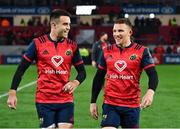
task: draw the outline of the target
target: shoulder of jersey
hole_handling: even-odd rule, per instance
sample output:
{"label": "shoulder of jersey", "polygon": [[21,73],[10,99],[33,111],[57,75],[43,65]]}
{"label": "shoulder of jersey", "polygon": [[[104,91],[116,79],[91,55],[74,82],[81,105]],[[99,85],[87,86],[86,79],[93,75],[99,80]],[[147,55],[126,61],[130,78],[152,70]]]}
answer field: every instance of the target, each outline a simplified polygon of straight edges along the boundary
{"label": "shoulder of jersey", "polygon": [[66,39],[67,43],[68,44],[75,45],[78,44],[74,41],[70,39]]}
{"label": "shoulder of jersey", "polygon": [[104,48],[102,49],[109,51],[113,50],[114,48],[114,44],[110,44]]}
{"label": "shoulder of jersey", "polygon": [[137,50],[141,50],[145,48],[144,46],[137,43],[135,43],[134,42],[133,49]]}
{"label": "shoulder of jersey", "polygon": [[96,41],[95,44],[100,44],[100,42],[98,41]]}
{"label": "shoulder of jersey", "polygon": [[47,35],[44,35],[40,36],[36,38],[34,38],[34,40],[39,42],[40,43],[45,43],[46,42],[46,38],[44,37]]}

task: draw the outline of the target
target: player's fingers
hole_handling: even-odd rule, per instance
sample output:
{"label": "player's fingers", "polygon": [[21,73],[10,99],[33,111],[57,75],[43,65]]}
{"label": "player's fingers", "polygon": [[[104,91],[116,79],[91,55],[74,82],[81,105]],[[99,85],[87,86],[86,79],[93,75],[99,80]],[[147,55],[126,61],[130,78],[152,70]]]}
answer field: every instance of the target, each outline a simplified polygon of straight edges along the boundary
{"label": "player's fingers", "polygon": [[94,120],[95,118],[95,116],[93,111],[90,111],[91,116]]}
{"label": "player's fingers", "polygon": [[12,106],[11,104],[7,104],[10,109]]}
{"label": "player's fingers", "polygon": [[94,108],[90,107],[90,113],[92,117],[94,113]]}
{"label": "player's fingers", "polygon": [[8,99],[7,104],[8,106],[11,105],[9,100]]}
{"label": "player's fingers", "polygon": [[61,89],[65,92],[68,92],[69,88],[69,84],[68,84],[64,85],[65,86]]}
{"label": "player's fingers", "polygon": [[18,100],[14,101],[14,104],[12,108],[15,109],[16,109],[17,101]]}
{"label": "player's fingers", "polygon": [[16,102],[8,102],[7,104],[9,108],[14,109],[16,109]]}
{"label": "player's fingers", "polygon": [[140,108],[145,109],[148,105],[149,107],[148,101],[149,100],[144,100],[142,104],[142,107]]}
{"label": "player's fingers", "polygon": [[13,103],[8,97],[7,103],[8,107],[10,107],[14,104],[11,103]]}
{"label": "player's fingers", "polygon": [[97,120],[99,115],[98,114],[98,110],[95,114],[96,120]]}
{"label": "player's fingers", "polygon": [[98,115],[96,111],[94,112],[93,113],[93,117],[96,121],[98,119]]}
{"label": "player's fingers", "polygon": [[69,92],[69,94],[72,94],[73,93],[75,89],[70,89]]}
{"label": "player's fingers", "polygon": [[149,107],[152,103],[152,101],[148,100],[147,99],[146,107]]}
{"label": "player's fingers", "polygon": [[65,86],[61,89],[64,91],[66,90],[66,85],[63,85]]}
{"label": "player's fingers", "polygon": [[93,119],[97,120],[98,119],[98,115],[96,114],[98,114],[96,109],[94,108],[90,108],[90,112]]}
{"label": "player's fingers", "polygon": [[93,118],[96,120],[98,120],[98,116],[94,115]]}
{"label": "player's fingers", "polygon": [[145,105],[146,101],[144,100],[142,100],[141,105],[141,109],[144,109],[145,107]]}
{"label": "player's fingers", "polygon": [[72,86],[70,90],[69,94],[72,94],[75,90],[77,87],[78,86]]}
{"label": "player's fingers", "polygon": [[91,116],[93,117],[94,115],[92,111],[90,111]]}
{"label": "player's fingers", "polygon": [[16,109],[17,100],[15,99],[11,104],[12,107],[10,108]]}
{"label": "player's fingers", "polygon": [[16,106],[12,106],[9,108],[16,110]]}
{"label": "player's fingers", "polygon": [[67,88],[70,84],[70,82],[69,82],[65,84],[63,88]]}
{"label": "player's fingers", "polygon": [[97,121],[98,117],[98,112],[97,108],[94,108],[93,113],[94,120],[95,118]]}
{"label": "player's fingers", "polygon": [[69,94],[73,93],[75,89],[75,87],[71,86],[68,87],[69,93]]}

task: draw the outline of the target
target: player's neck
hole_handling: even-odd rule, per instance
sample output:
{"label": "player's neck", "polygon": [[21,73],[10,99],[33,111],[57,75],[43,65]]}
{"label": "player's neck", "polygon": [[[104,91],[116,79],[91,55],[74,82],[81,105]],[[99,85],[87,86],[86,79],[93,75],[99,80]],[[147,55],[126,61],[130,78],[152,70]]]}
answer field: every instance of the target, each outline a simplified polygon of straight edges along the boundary
{"label": "player's neck", "polygon": [[128,42],[123,46],[125,47],[129,47],[131,44],[130,40],[129,42]]}
{"label": "player's neck", "polygon": [[55,42],[64,40],[64,37],[59,36],[56,34],[52,32],[50,32],[50,37],[54,42],[55,40]]}
{"label": "player's neck", "polygon": [[122,49],[126,47],[129,47],[131,44],[131,42],[126,42],[128,43],[120,44],[117,46],[121,48],[122,48]]}
{"label": "player's neck", "polygon": [[58,40],[58,36],[51,32],[50,33],[50,37],[53,41],[57,41]]}

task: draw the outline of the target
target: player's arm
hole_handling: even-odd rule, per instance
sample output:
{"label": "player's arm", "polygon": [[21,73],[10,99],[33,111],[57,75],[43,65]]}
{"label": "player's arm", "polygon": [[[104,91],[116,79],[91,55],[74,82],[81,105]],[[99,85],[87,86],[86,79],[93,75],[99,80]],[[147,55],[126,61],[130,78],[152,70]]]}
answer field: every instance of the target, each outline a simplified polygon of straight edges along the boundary
{"label": "player's arm", "polygon": [[158,75],[156,70],[155,67],[152,57],[148,49],[146,48],[144,51],[142,61],[142,65],[144,68],[146,72],[146,73],[148,76],[149,81],[148,82],[148,89],[146,93],[142,99],[141,106],[142,109],[146,109],[145,108],[150,106],[151,105],[153,101],[153,97],[156,89],[158,85]]}
{"label": "player's arm", "polygon": [[79,64],[81,65],[75,66],[76,72],[77,70],[77,75],[75,81],[76,79],[79,83],[80,84],[84,81],[86,77],[86,73],[85,69],[84,64]]}
{"label": "player's arm", "polygon": [[69,94],[73,93],[74,91],[77,87],[78,86],[84,81],[86,77],[86,73],[83,61],[81,55],[80,57],[79,49],[77,48],[72,59],[72,63],[73,63],[77,72],[77,74],[76,78],[72,81],[68,82],[63,88],[63,89],[65,92],[69,92]]}
{"label": "player's arm", "polygon": [[107,71],[106,70],[106,63],[103,55],[103,51],[100,56],[100,58],[99,62],[100,62],[96,73],[93,80],[91,95],[91,98],[90,111],[92,117],[97,120],[99,115],[98,114],[98,108],[96,102],[99,94],[101,90],[103,85],[104,79],[105,76]]}
{"label": "player's arm", "polygon": [[96,103],[98,96],[102,88],[104,80],[104,78],[106,74],[106,70],[98,68],[98,69],[94,77],[93,82],[91,94],[91,103]]}
{"label": "player's arm", "polygon": [[149,78],[148,85],[148,89],[153,91],[154,92],[155,92],[158,85],[158,75],[156,70],[154,66],[149,68],[148,68],[145,70],[147,75],[148,75],[148,80]]}
{"label": "player's arm", "polygon": [[31,43],[27,51],[24,55],[13,77],[10,90],[9,89],[9,94],[7,102],[8,106],[13,109],[16,109],[17,102],[16,91],[21,81],[22,77],[23,76],[25,72],[28,68],[30,66],[31,62],[30,60],[33,60],[34,56],[35,58],[35,53],[34,53],[36,50],[34,42],[32,43]]}
{"label": "player's arm", "polygon": [[91,58],[92,62],[92,66],[96,67],[96,57],[97,59],[96,54],[97,47],[96,43],[94,43],[92,49],[92,53]]}

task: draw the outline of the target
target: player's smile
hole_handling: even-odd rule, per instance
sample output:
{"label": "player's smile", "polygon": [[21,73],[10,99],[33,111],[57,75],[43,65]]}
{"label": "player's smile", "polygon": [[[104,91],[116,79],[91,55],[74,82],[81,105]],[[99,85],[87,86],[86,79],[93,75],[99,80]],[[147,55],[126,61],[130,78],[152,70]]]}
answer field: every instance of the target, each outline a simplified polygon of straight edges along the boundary
{"label": "player's smile", "polygon": [[117,44],[121,44],[122,40],[123,40],[123,36],[117,35],[118,36],[115,35],[114,37],[116,41]]}
{"label": "player's smile", "polygon": [[67,30],[62,32],[64,33],[62,34],[64,38],[65,36],[67,38],[69,31]]}
{"label": "player's smile", "polygon": [[115,36],[115,40],[120,40],[124,38],[121,36]]}

